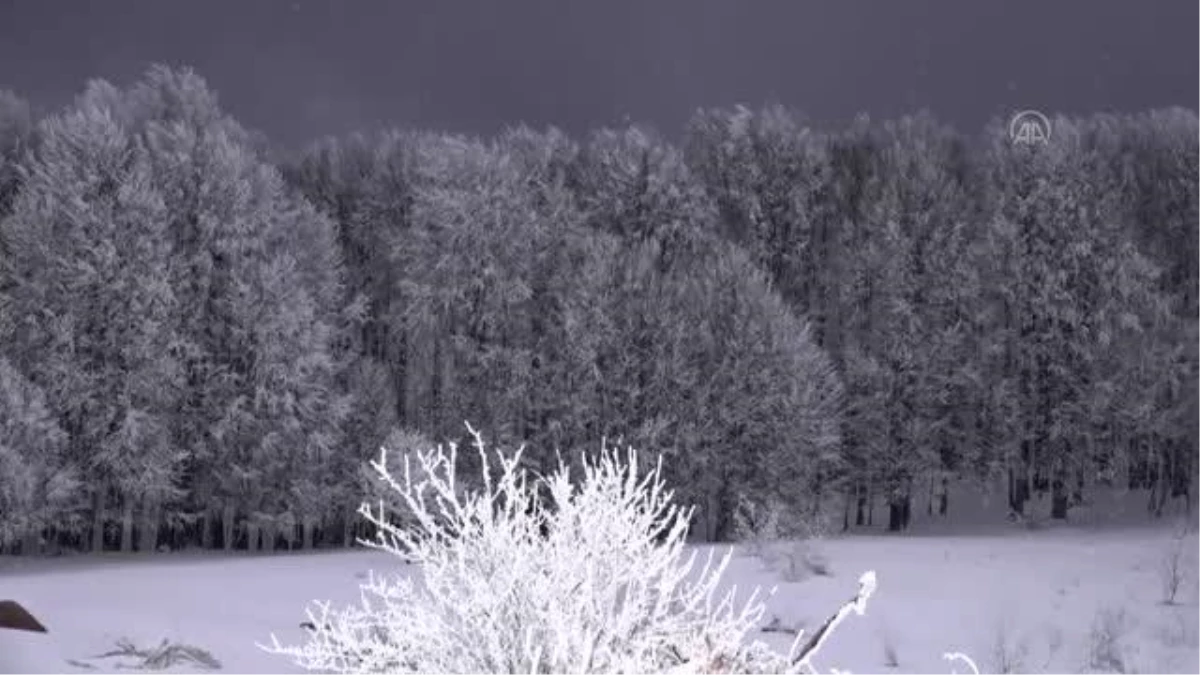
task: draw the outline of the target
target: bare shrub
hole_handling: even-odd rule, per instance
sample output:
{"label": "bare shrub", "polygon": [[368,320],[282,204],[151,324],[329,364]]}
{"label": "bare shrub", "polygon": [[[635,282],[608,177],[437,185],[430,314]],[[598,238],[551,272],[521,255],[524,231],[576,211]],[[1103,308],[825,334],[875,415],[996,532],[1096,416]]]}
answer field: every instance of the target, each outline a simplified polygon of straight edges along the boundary
{"label": "bare shrub", "polygon": [[162,672],[179,665],[201,668],[207,670],[219,670],[223,666],[209,651],[195,646],[171,642],[165,639],[157,646],[141,648],[128,639],[117,640],[116,649],[91,657],[85,661],[68,660],[71,665],[95,670],[95,665],[86,661],[118,658],[131,659],[110,664],[115,669],[140,670]]}
{"label": "bare shrub", "polygon": [[1025,672],[1026,664],[1030,649],[1028,637],[1017,632],[1008,618],[1001,618],[996,621],[994,629],[992,644],[992,660],[995,673],[1004,674]]}
{"label": "bare shrub", "polygon": [[1162,603],[1166,605],[1175,605],[1179,591],[1196,578],[1196,542],[1194,537],[1190,536],[1187,528],[1180,527],[1175,532],[1163,551],[1158,570],[1162,593]]}
{"label": "bare shrub", "polygon": [[1130,621],[1126,611],[1122,608],[1105,607],[1099,610],[1093,620],[1089,635],[1088,667],[1103,672],[1124,673],[1129,672],[1124,645],[1124,638],[1130,627]]}
{"label": "bare shrub", "polygon": [[831,576],[832,572],[828,558],[820,548],[819,542],[826,532],[820,519],[790,515],[783,504],[777,499],[755,500],[741,495],[734,513],[735,535],[744,546],[749,555],[759,558],[770,568],[780,573],[785,582],[799,582],[812,575]]}
{"label": "bare shrub", "polygon": [[781,538],[780,529],[780,519],[783,506],[777,501],[771,501],[764,504],[759,501],[750,499],[744,495],[738,495],[738,503],[733,513],[735,537],[741,543],[748,554],[754,557],[763,557],[768,543],[777,541]]}
{"label": "bare shrub", "polygon": [[714,565],[711,552],[704,567],[695,570],[695,551],[684,560],[685,537],[692,512],[671,504],[671,495],[660,479],[662,465],[639,477],[637,456],[631,449],[625,459],[604,447],[598,460],[584,460],[582,483],[573,484],[561,462],[557,475],[536,479],[549,495],[551,508],[543,508],[520,464],[521,450],[510,458],[495,452],[501,471],[492,472],[480,437],[474,434],[483,477],[481,489],[459,490],[455,475],[456,448],[422,451],[405,463],[402,481],[391,476],[385,449],[372,467],[413,515],[412,525],[392,523],[383,505],[359,511],[378,528],[376,541],[361,542],[421,566],[421,585],[409,579],[373,575],[363,588],[363,606],[333,612],[327,602],[309,610],[309,642],[301,647],[282,647],[274,637],[267,651],[289,657],[306,669],[342,672],[812,672],[812,658],[848,613],[863,613],[876,584],[873,571],[861,576],[858,592],[809,637],[799,632],[786,659],[758,641],[746,645],[747,634],[757,626],[765,609],[756,590],[744,604],[735,608],[733,591],[714,597],[731,552]]}
{"label": "bare shrub", "polygon": [[1178,607],[1171,607],[1166,610],[1168,615],[1165,621],[1159,625],[1157,633],[1160,640],[1167,646],[1173,648],[1196,647],[1200,642],[1200,620],[1195,612]]}

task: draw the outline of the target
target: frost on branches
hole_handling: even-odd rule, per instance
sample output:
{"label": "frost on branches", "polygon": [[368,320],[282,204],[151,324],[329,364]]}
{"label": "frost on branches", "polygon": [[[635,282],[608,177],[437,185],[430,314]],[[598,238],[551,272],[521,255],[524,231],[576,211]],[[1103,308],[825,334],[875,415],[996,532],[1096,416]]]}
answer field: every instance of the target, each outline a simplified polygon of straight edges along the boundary
{"label": "frost on branches", "polygon": [[[301,647],[282,647],[273,635],[269,652],[287,656],[307,669],[340,672],[464,672],[487,673],[548,672],[778,672],[806,667],[820,640],[810,640],[801,653],[786,660],[758,642],[746,643],[765,609],[757,588],[743,605],[735,605],[733,590],[717,596],[718,583],[731,558],[728,552],[714,565],[711,551],[702,567],[696,567],[696,552],[684,558],[684,540],[691,512],[674,505],[660,478],[661,464],[639,477],[636,452],[629,450],[623,464],[619,454],[603,447],[597,459],[584,461],[582,482],[574,486],[562,461],[555,476],[532,479],[519,467],[521,450],[510,458],[494,452],[499,471],[493,471],[479,435],[472,429],[482,466],[482,490],[464,490],[455,480],[456,447],[416,452],[416,467],[405,458],[402,478],[388,471],[386,448],[372,465],[411,517],[397,527],[385,502],[359,509],[379,530],[375,541],[362,544],[389,552],[420,567],[423,580],[373,575],[363,587],[362,605],[335,612],[324,602],[309,610],[311,639]],[[869,589],[854,600],[860,614]]]}

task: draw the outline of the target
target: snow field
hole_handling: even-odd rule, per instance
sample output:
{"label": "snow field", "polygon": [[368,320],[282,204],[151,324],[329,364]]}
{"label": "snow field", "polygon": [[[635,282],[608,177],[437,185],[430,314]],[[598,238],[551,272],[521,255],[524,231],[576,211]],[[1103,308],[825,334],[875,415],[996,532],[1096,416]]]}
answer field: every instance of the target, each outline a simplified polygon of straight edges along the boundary
{"label": "snow field", "polygon": [[[825,540],[817,545],[829,560],[832,574],[785,583],[777,569],[738,551],[723,582],[737,585],[740,597],[756,585],[779,588],[768,600],[764,624],[813,629],[855,592],[857,578],[866,569],[875,569],[880,583],[864,617],[850,616],[813,661],[822,671],[947,673],[964,668],[941,659],[946,651],[967,652],[985,672],[1097,672],[1122,666],[1126,672],[1200,673],[1195,557],[1187,558],[1187,574],[1173,607],[1162,603],[1161,566],[1173,539],[1169,527],[1093,529],[1009,530],[974,536],[919,536],[855,535]],[[130,658],[89,659],[112,650],[122,638],[149,648],[166,640],[207,649],[221,664],[223,673],[299,673],[288,660],[263,653],[254,643],[266,643],[273,631],[285,645],[303,642],[304,607],[314,598],[352,604],[368,569],[420,573],[377,551],[266,555],[173,554],[149,558],[113,556],[0,561],[0,596],[18,598],[51,628],[48,635],[8,632],[0,636],[0,672],[89,672],[86,663],[110,673]],[[784,652],[791,643],[791,635],[768,631],[756,637]],[[202,667],[179,665],[170,672],[206,672]]]}

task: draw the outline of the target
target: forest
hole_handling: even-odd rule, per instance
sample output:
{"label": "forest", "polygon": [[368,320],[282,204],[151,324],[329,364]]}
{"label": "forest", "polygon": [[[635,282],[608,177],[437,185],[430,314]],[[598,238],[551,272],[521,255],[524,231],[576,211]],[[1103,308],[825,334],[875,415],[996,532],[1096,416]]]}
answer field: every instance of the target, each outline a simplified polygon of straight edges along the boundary
{"label": "forest", "polygon": [[358,505],[379,490],[366,465],[385,446],[397,452],[467,439],[467,421],[493,446],[524,449],[529,468],[543,473],[610,443],[663,457],[664,477],[679,499],[698,508],[691,536],[700,541],[727,541],[739,497],[769,498],[842,527],[907,528],[917,494],[941,515],[954,508],[947,486],[964,481],[998,486],[1016,518],[1035,495],[1048,495],[1057,519],[1099,485],[1149,490],[1149,512],[1194,489],[1197,471],[1198,116],[1184,109],[1053,117],[1047,144],[1014,144],[1004,118],[965,136],[926,112],[824,130],[782,106],[698,110],[675,138],[641,125],[604,129],[576,139],[554,129],[511,128],[488,138],[411,129],[321,139],[302,152],[284,152],[222,111],[214,90],[194,71],[156,66],[129,87],[94,80],[64,109],[41,115],[16,93],[0,92],[0,552],[24,554],[193,548],[260,551],[349,546],[362,532]]}

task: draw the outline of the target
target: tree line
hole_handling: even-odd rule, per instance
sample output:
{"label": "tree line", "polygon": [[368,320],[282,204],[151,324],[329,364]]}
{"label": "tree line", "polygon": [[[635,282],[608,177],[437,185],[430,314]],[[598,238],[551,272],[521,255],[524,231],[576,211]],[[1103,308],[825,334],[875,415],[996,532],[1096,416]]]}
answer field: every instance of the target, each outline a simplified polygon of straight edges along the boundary
{"label": "tree line", "polygon": [[1059,518],[1096,483],[1151,489],[1151,512],[1192,489],[1197,448],[1197,114],[1183,109],[1052,119],[1048,144],[1013,144],[1001,119],[968,138],[924,112],[881,123],[861,117],[844,129],[822,131],[782,107],[698,110],[678,144],[643,126],[600,130],[579,141],[554,130],[509,129],[490,139],[410,130],[328,138],[284,160],[220,109],[215,93],[192,71],[155,67],[130,88],[95,80],[64,110],[38,117],[18,96],[0,92],[0,550],[24,553],[193,546],[249,550],[348,545],[358,531],[357,504],[379,490],[364,466],[382,444],[399,453],[436,442],[465,441],[468,420],[494,445],[525,446],[527,467],[545,473],[606,441],[665,455],[664,478],[700,513],[692,533],[707,542],[731,537],[733,508],[744,494],[777,500],[793,511],[864,526],[884,504],[892,531],[906,528],[915,496],[929,490],[944,514],[952,481],[1005,482],[1009,507],[1019,515],[1034,494],[1048,493]]}

